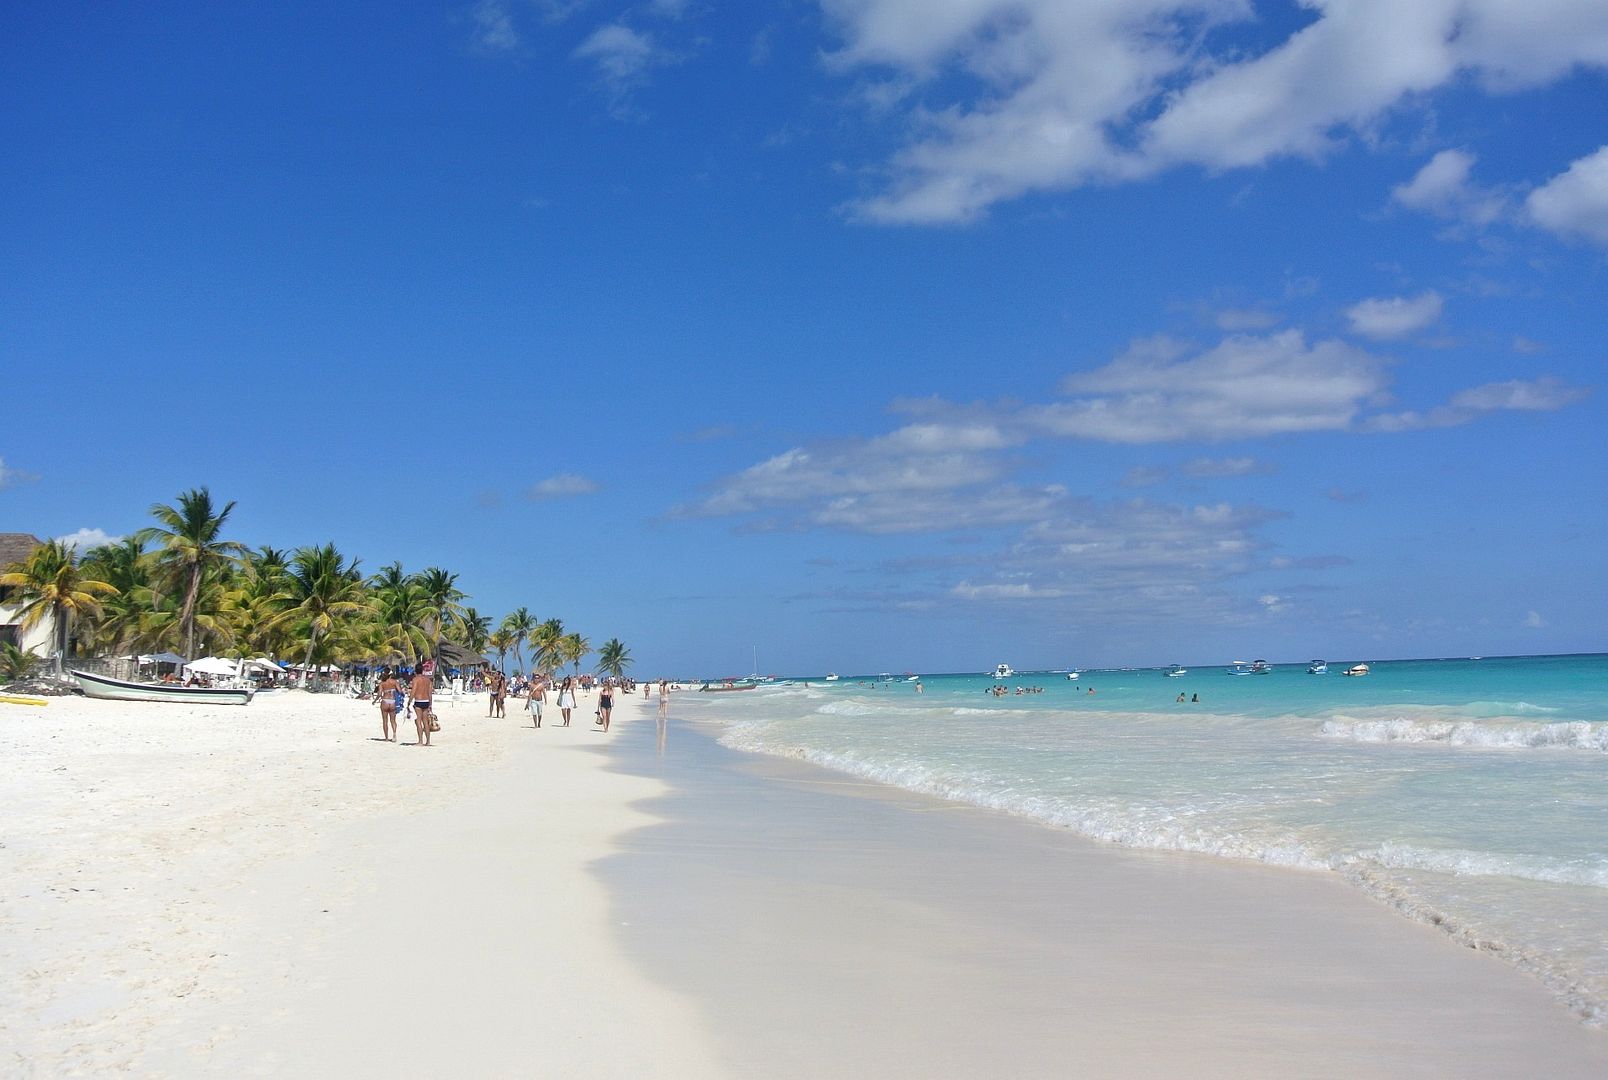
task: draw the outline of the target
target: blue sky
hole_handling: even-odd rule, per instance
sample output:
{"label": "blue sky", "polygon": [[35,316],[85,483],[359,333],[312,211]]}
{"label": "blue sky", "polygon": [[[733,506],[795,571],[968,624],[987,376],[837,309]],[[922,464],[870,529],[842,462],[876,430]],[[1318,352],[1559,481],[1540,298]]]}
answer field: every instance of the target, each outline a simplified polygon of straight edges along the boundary
{"label": "blue sky", "polygon": [[1602,381],[1608,347],[1608,11],[1598,0],[1253,3],[1248,0],[802,0],[746,3],[485,0],[437,5],[12,5],[0,36],[0,275],[0,530],[118,537],[192,485],[238,501],[233,535],[254,546],[333,542],[365,564],[456,569],[477,608],[498,615],[516,605],[632,647],[642,673],[765,670],[981,670],[1006,659],[1017,667],[1600,650],[1608,480]]}

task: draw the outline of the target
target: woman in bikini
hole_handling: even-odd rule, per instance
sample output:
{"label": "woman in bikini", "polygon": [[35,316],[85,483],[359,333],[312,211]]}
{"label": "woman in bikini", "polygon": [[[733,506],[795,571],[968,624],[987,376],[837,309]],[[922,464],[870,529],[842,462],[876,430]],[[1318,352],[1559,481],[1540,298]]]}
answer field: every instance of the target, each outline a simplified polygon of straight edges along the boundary
{"label": "woman in bikini", "polygon": [[377,689],[377,694],[382,722],[382,741],[396,741],[396,732],[398,700],[401,695],[401,688],[390,669],[386,668],[383,672],[383,677]]}
{"label": "woman in bikini", "polygon": [[613,686],[606,680],[601,686],[600,691],[598,714],[599,718],[597,722],[605,733],[609,730],[610,719],[613,705]]}

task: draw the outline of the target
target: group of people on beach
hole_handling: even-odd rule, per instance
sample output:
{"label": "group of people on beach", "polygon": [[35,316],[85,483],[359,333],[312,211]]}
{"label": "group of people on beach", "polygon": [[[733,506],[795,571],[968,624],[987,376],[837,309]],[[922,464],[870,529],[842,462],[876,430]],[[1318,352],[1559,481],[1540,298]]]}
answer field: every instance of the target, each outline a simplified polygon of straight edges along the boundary
{"label": "group of people on beach", "polygon": [[397,742],[397,717],[400,712],[414,717],[417,733],[417,746],[431,746],[430,734],[440,728],[433,712],[434,686],[434,661],[425,661],[415,672],[405,689],[399,675],[386,667],[374,693],[380,709],[382,724],[382,741]]}
{"label": "group of people on beach", "polygon": [[[426,660],[405,683],[402,675],[386,667],[374,691],[374,700],[378,703],[382,722],[382,741],[396,742],[399,715],[413,717],[417,730],[418,746],[431,746],[430,734],[440,729],[434,710],[434,662]],[[495,668],[478,681],[488,693],[488,718],[505,718],[507,697],[524,698],[526,712],[531,715],[535,729],[541,727],[550,689],[565,728],[570,726],[579,688],[592,685],[593,679],[567,676],[555,684],[551,677],[536,674],[527,679],[519,672],[511,678]],[[635,680],[606,678],[596,683],[599,693],[594,725],[604,732],[609,732],[617,694],[632,694],[638,686]],[[658,718],[662,726],[668,715],[669,680],[658,681]],[[644,701],[649,697],[650,686],[642,685]]]}

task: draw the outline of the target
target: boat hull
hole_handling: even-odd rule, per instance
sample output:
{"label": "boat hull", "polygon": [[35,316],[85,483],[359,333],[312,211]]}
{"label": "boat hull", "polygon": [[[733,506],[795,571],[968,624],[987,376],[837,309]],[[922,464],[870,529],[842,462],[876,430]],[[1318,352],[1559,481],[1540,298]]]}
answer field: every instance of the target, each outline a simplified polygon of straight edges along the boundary
{"label": "boat hull", "polygon": [[131,701],[174,702],[245,705],[250,703],[254,691],[249,689],[189,687],[129,682],[72,669],[70,673],[88,697],[106,700]]}

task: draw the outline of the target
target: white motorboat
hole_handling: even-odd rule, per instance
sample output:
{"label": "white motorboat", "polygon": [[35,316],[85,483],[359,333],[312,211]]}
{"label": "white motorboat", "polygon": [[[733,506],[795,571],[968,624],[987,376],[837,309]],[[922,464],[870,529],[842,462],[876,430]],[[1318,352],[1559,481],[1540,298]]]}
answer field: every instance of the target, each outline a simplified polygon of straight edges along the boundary
{"label": "white motorboat", "polygon": [[1066,673],[1066,679],[1070,681],[1076,681],[1080,679],[1081,672],[1074,670]]}
{"label": "white motorboat", "polygon": [[995,667],[992,677],[996,679],[1006,679],[1010,678],[1015,674],[1012,668],[1008,664],[1000,663]]}
{"label": "white motorboat", "polygon": [[1251,674],[1270,674],[1273,668],[1264,660],[1258,659],[1251,664]]}
{"label": "white motorboat", "polygon": [[1187,673],[1187,669],[1175,664],[1168,667],[1165,671],[1166,677],[1173,678],[1181,677]]}
{"label": "white motorboat", "polygon": [[1312,660],[1307,667],[1307,673],[1314,675],[1322,675],[1327,674],[1329,668],[1325,660]]}
{"label": "white motorboat", "polygon": [[840,677],[837,673],[833,672],[826,676],[824,681],[831,682],[839,681]]}
{"label": "white motorboat", "polygon": [[186,686],[171,684],[130,682],[77,670],[69,671],[89,698],[125,701],[184,702],[239,705],[249,704],[255,692],[254,688],[241,688]]}
{"label": "white motorboat", "polygon": [[1348,668],[1342,673],[1346,676],[1353,677],[1367,676],[1370,671],[1369,665],[1365,663],[1359,663]]}
{"label": "white motorboat", "polygon": [[1253,670],[1253,665],[1247,662],[1237,660],[1232,662],[1231,666],[1227,670],[1227,674],[1235,676],[1251,675]]}

